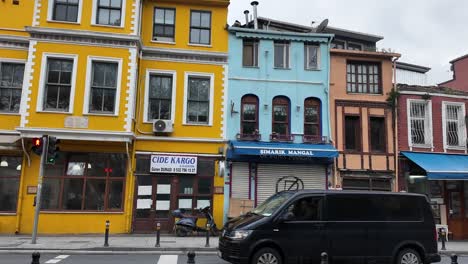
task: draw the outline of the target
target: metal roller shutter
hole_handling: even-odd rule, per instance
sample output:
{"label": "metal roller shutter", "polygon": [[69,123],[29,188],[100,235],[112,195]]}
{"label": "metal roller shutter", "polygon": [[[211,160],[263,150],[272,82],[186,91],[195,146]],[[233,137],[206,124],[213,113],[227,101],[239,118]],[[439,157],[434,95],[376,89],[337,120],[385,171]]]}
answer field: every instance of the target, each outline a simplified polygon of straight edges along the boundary
{"label": "metal roller shutter", "polygon": [[249,163],[241,162],[234,162],[236,163],[232,163],[231,184],[231,188],[232,194],[231,192],[231,197],[236,198],[249,199],[249,183],[250,179],[249,174]]}
{"label": "metal roller shutter", "polygon": [[314,165],[296,164],[292,165],[284,164],[258,164],[257,169],[257,188],[256,192],[257,198],[257,204],[259,204],[275,193],[277,180],[282,177],[289,176],[294,176],[300,178],[304,184],[304,189],[325,189],[326,185],[326,170],[324,165]]}

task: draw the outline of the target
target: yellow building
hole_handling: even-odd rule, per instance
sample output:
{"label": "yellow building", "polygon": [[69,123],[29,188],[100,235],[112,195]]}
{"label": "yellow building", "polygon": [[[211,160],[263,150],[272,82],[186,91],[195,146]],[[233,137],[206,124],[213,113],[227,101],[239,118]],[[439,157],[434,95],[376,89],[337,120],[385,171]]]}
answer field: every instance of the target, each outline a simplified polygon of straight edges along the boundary
{"label": "yellow building", "polygon": [[135,209],[133,227],[134,232],[144,232],[154,229],[156,223],[160,222],[163,230],[171,230],[174,220],[170,215],[170,210],[177,208],[192,209],[211,205],[217,226],[221,226],[223,218],[223,178],[218,173],[219,164],[222,159],[224,142],[224,124],[223,117],[225,84],[227,83],[227,63],[228,35],[226,28],[228,0],[204,0],[190,1],[168,0],[143,1],[142,23],[142,57],[139,63],[139,85],[137,100],[135,135],[136,171],[137,185],[135,196]]}
{"label": "yellow building", "polygon": [[[32,233],[37,183],[42,181],[42,196],[38,233],[102,233],[107,219],[111,221],[111,233],[146,232],[153,230],[156,222],[160,222],[164,230],[170,230],[175,222],[169,211],[178,208],[197,208],[211,204],[217,225],[222,225],[223,205],[223,180],[218,171],[223,155],[224,137],[223,102],[227,71],[227,33],[225,29],[229,0],[166,1],[138,0],[30,0],[26,1],[0,1],[0,147],[0,233]],[[60,154],[53,164],[46,165],[43,179],[39,179],[40,157],[31,151],[33,139],[45,135],[60,138]]]}

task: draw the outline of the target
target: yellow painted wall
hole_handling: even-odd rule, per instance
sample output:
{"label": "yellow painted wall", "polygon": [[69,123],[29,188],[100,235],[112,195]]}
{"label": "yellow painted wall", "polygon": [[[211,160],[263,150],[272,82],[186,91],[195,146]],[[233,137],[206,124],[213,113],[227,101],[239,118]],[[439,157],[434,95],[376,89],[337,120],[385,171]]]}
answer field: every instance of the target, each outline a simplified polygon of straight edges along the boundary
{"label": "yellow painted wall", "polygon": [[16,215],[14,215],[0,214],[0,234],[11,234],[15,233],[15,227],[16,219]]}
{"label": "yellow painted wall", "polygon": [[96,21],[92,18],[93,0],[81,0],[82,4],[82,10],[81,19],[80,23],[61,22],[59,21],[48,20],[48,16],[49,8],[53,8],[48,6],[51,1],[46,0],[42,0],[42,4],[39,12],[40,17],[39,24],[40,27],[44,27],[64,29],[80,30],[84,30],[100,32],[127,34],[131,33],[132,14],[139,9],[136,5],[134,8],[133,4],[136,0],[122,0],[125,4],[125,16],[124,23],[123,27],[115,26],[98,25],[94,25]]}
{"label": "yellow painted wall", "polygon": [[[229,1],[225,0],[213,1],[196,0],[192,1],[162,0],[164,1],[144,1],[143,8],[142,18],[145,23],[142,23],[142,41],[145,46],[156,46],[164,48],[171,48],[222,52],[227,52],[228,46],[228,34],[226,28],[228,7]],[[167,7],[176,9],[175,28],[175,43],[169,44],[160,43],[152,41],[153,31],[153,23],[151,22],[154,18],[154,7]],[[212,13],[212,18],[211,45],[207,47],[204,47],[200,45],[193,45],[189,44],[190,20],[190,10],[211,11]],[[207,4],[208,1],[211,5],[211,6]]]}
{"label": "yellow painted wall", "polygon": [[[74,103],[73,116],[87,116],[89,121],[88,129],[93,130],[103,130],[124,131],[125,120],[126,116],[125,112],[125,108],[128,86],[127,88],[128,65],[130,53],[128,49],[124,48],[115,48],[88,46],[69,45],[50,43],[37,43],[36,48],[33,81],[30,106],[30,114],[27,126],[32,127],[64,128],[64,124],[65,118],[73,114],[36,112],[37,100],[39,93],[39,88],[42,84],[40,80],[42,58],[44,53],[53,53],[71,55],[76,55],[78,56]],[[83,106],[85,98],[85,88],[88,81],[86,78],[88,56],[116,58],[122,60],[120,86],[119,116],[83,114]],[[90,102],[86,101],[87,105]]]}
{"label": "yellow painted wall", "polygon": [[29,36],[25,31],[24,27],[32,24],[34,5],[35,0],[24,0],[20,1],[19,5],[13,5],[11,0],[6,1],[0,1],[0,35],[10,35]]}

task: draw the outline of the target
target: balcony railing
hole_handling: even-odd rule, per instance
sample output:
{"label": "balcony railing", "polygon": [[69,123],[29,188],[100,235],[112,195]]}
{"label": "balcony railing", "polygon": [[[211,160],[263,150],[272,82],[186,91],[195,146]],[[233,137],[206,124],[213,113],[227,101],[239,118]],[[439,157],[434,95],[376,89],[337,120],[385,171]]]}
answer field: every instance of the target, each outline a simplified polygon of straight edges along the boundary
{"label": "balcony railing", "polygon": [[260,141],[261,139],[261,134],[256,133],[250,134],[244,134],[238,133],[236,136],[237,140],[244,141]]}
{"label": "balcony railing", "polygon": [[288,134],[280,134],[274,133],[270,135],[270,141],[281,142],[293,142],[294,140],[294,135]]}
{"label": "balcony railing", "polygon": [[330,143],[329,138],[325,136],[307,135],[302,135],[303,143],[318,144],[326,144]]}

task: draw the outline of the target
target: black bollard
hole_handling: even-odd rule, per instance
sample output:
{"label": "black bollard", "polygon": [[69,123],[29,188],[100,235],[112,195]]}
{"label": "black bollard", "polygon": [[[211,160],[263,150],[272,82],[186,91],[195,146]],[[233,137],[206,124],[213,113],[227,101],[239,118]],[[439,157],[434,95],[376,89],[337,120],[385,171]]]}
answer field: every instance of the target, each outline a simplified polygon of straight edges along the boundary
{"label": "black bollard", "polygon": [[156,226],[156,243],[155,247],[160,247],[160,223],[158,222]]}
{"label": "black bollard", "polygon": [[195,257],[196,255],[194,251],[190,251],[187,253],[188,261],[187,259],[187,264],[195,264]]}
{"label": "black bollard", "polygon": [[40,264],[40,254],[39,252],[35,252],[33,253],[32,254],[32,260],[31,264]]}
{"label": "black bollard", "polygon": [[445,228],[440,228],[439,231],[439,237],[441,241],[442,245],[441,250],[446,250],[445,241],[446,243],[446,233]]}
{"label": "black bollard", "polygon": [[109,232],[110,222],[111,221],[107,220],[106,221],[105,227],[106,225],[105,232],[105,238],[104,247],[109,247],[109,242],[108,244],[109,236]]}
{"label": "black bollard", "polygon": [[210,242],[209,244],[210,236],[210,225],[208,222],[206,225],[206,242],[205,247],[210,247]]}
{"label": "black bollard", "polygon": [[451,264],[458,264],[458,256],[456,254],[452,254],[451,257]]}
{"label": "black bollard", "polygon": [[320,264],[328,264],[328,254],[326,252],[322,252],[321,255],[321,260]]}

